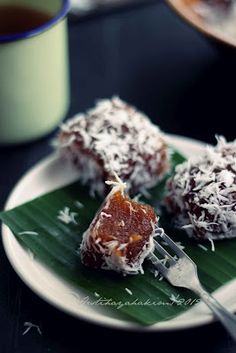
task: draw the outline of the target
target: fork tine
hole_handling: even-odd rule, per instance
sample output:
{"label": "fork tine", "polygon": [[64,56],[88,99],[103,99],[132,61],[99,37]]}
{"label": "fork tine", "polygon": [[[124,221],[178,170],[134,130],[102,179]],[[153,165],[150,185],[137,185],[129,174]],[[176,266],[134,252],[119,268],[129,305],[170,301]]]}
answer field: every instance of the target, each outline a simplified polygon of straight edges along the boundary
{"label": "fork tine", "polygon": [[167,275],[168,270],[165,265],[163,265],[158,257],[152,253],[149,255],[149,259],[152,263],[157,269],[164,277]]}
{"label": "fork tine", "polygon": [[179,258],[184,257],[186,257],[187,256],[185,252],[178,247],[174,241],[168,236],[167,236],[165,232],[163,231],[160,235],[160,236],[174,251]]}
{"label": "fork tine", "polygon": [[170,264],[174,265],[176,262],[172,256],[159,244],[156,240],[154,240],[154,244],[157,251],[162,255],[168,258],[167,260],[171,263]]}

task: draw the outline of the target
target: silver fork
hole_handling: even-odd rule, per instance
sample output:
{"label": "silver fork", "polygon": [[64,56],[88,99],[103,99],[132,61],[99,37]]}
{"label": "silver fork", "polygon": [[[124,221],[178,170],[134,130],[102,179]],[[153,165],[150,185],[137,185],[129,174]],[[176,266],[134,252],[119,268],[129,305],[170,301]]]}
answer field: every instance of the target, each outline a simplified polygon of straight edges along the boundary
{"label": "silver fork", "polygon": [[167,236],[162,228],[157,228],[157,236],[160,236],[168,245],[178,257],[178,261],[166,251],[167,250],[154,239],[155,248],[157,252],[166,258],[169,264],[169,267],[163,264],[159,258],[154,254],[152,253],[149,258],[155,267],[173,286],[182,287],[189,289],[199,296],[206,305],[211,309],[215,316],[222,324],[236,342],[236,317],[224,307],[211,295],[203,288],[198,277],[196,264],[191,259],[169,236]]}

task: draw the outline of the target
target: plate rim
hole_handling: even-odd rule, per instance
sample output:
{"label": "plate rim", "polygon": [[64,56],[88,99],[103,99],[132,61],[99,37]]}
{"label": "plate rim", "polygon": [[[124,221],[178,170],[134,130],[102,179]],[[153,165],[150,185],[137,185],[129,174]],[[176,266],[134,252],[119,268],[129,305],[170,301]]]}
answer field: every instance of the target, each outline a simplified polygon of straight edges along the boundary
{"label": "plate rim", "polygon": [[195,18],[190,18],[189,13],[190,10],[188,6],[183,3],[180,4],[175,2],[175,0],[166,0],[166,2],[173,11],[174,12],[184,21],[193,28],[198,31],[202,34],[206,36],[207,38],[212,39],[219,42],[225,45],[230,48],[236,48],[236,43],[233,39],[229,38],[219,31],[215,30],[215,29],[210,27],[209,25],[204,23],[205,22],[201,23],[194,17]]}
{"label": "plate rim", "polygon": [[[197,327],[209,324],[215,321],[214,317],[210,312],[198,317],[193,320],[192,318],[186,319],[181,321],[181,317],[183,315],[190,311],[189,310],[179,315],[173,319],[160,322],[150,326],[143,326],[130,322],[110,317],[99,313],[96,315],[93,313],[81,313],[79,310],[75,311],[66,307],[61,303],[50,296],[45,289],[40,291],[32,282],[22,269],[17,266],[17,262],[11,249],[11,237],[15,237],[9,228],[4,224],[2,224],[2,241],[5,253],[13,269],[24,283],[37,295],[48,303],[60,310],[85,321],[102,326],[121,330],[141,332],[152,332],[175,331]],[[38,170],[42,170],[52,163],[57,158],[55,153],[53,153],[40,160],[23,174],[11,191],[4,206],[4,210],[14,207],[14,199],[21,188],[21,185],[33,174],[38,172]],[[203,148],[204,142],[183,136],[166,134],[168,141],[176,141],[194,145]],[[46,270],[53,274],[57,278],[61,278],[48,269],[45,265]],[[230,308],[231,311],[236,310],[236,306]],[[227,287],[228,283],[221,288]],[[179,319],[175,322],[176,318],[180,318],[180,321]]]}

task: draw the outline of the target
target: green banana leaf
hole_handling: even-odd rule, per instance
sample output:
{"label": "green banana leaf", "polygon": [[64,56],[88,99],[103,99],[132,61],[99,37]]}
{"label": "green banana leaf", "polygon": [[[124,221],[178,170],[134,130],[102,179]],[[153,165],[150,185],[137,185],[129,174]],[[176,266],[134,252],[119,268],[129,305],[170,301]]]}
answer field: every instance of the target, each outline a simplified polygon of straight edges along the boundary
{"label": "green banana leaf", "polygon": [[[144,274],[128,276],[123,276],[110,271],[96,270],[84,267],[81,263],[78,251],[83,232],[87,229],[102,201],[89,196],[87,189],[78,182],[72,184],[46,194],[11,210],[0,213],[0,218],[11,230],[19,242],[33,253],[36,261],[40,261],[61,278],[80,290],[84,291],[93,300],[97,299],[97,293],[103,298],[111,300],[118,304],[105,307],[109,314],[124,320],[138,323],[142,325],[149,325],[173,318],[191,308],[197,301],[193,294],[187,290],[173,287],[164,279],[156,277],[152,266],[147,260]],[[160,221],[171,237],[185,246],[185,250],[198,265],[200,279],[207,289],[211,292],[236,277],[236,240],[217,241],[215,253],[211,251],[210,243],[203,244],[209,251],[205,251],[192,239],[188,239],[184,233],[173,228],[167,215],[163,214]],[[154,206],[158,213],[164,195],[165,179],[156,187],[151,190],[151,198],[145,201]],[[57,218],[59,210],[62,210],[66,205],[71,211],[77,213],[78,224],[65,224]],[[172,174],[175,166],[185,160],[176,150],[172,155],[173,168],[170,174]],[[77,200],[85,206],[78,209],[75,203]],[[22,233],[29,230],[39,233],[37,235]],[[178,299],[173,302],[173,296]],[[125,305],[118,305],[120,303],[125,303]],[[130,293],[125,288],[130,289]]]}

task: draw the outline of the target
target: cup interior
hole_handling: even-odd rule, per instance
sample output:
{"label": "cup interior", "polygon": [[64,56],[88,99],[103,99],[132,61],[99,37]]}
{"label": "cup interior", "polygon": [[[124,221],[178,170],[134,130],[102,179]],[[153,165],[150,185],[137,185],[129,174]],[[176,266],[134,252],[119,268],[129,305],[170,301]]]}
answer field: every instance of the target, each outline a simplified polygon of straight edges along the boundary
{"label": "cup interior", "polygon": [[[47,30],[61,20],[67,15],[69,8],[69,0],[24,0],[0,0],[0,7],[3,6],[21,7],[21,6],[30,10],[35,10],[39,12],[43,13],[48,16],[43,23],[31,29],[27,29],[17,30],[18,33],[0,34],[0,42],[16,41],[15,40],[28,38],[39,34]],[[14,17],[17,13],[14,8]]]}
{"label": "cup interior", "polygon": [[29,8],[39,10],[44,12],[52,16],[52,17],[57,15],[60,11],[64,5],[65,1],[61,0],[46,0],[42,1],[36,0],[0,0],[0,5],[9,5],[29,7]]}

